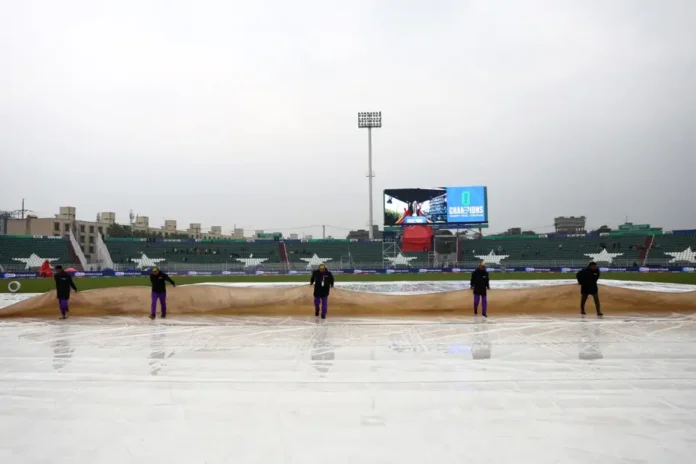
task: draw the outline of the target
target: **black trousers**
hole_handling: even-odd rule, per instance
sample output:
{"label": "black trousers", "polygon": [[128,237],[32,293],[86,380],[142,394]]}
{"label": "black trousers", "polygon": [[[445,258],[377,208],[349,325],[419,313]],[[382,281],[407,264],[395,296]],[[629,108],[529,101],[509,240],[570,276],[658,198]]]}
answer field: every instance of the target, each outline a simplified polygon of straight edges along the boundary
{"label": "black trousers", "polygon": [[[592,293],[591,295],[593,298],[596,310],[599,314],[600,310],[600,302],[599,298],[598,293]],[[587,300],[590,295],[591,294],[582,294],[581,301],[581,309],[584,313],[585,309],[585,305]]]}

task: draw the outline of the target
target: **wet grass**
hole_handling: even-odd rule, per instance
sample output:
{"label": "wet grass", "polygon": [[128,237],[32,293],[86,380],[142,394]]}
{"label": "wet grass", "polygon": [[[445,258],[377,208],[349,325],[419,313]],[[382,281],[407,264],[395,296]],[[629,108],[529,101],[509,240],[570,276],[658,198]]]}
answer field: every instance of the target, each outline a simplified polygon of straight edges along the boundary
{"label": "wet grass", "polygon": [[[345,282],[383,282],[406,281],[449,281],[468,280],[471,275],[466,273],[454,274],[399,274],[377,275],[337,275],[335,280]],[[241,282],[245,283],[264,282],[309,282],[309,276],[297,276],[171,276],[177,284],[192,284],[206,282]],[[614,273],[606,272],[602,277],[607,279],[669,283],[676,283],[696,285],[696,273],[626,273],[618,272]],[[80,290],[126,286],[149,286],[149,277],[115,277],[113,278],[76,278],[76,284]],[[491,273],[491,280],[534,280],[573,279],[574,275],[570,273]],[[55,286],[53,279],[19,279],[21,286],[20,293],[40,293],[52,290]],[[0,280],[0,293],[8,293],[8,283],[14,279]]]}

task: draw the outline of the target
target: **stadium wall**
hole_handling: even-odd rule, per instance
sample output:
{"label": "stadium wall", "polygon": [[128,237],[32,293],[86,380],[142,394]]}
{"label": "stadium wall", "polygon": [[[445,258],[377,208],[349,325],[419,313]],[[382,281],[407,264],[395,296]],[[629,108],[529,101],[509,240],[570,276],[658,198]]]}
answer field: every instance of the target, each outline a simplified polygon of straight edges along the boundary
{"label": "stadium wall", "polygon": [[[335,275],[383,275],[406,274],[449,274],[470,273],[474,271],[475,267],[465,268],[423,268],[401,269],[347,269],[331,270]],[[311,275],[311,270],[250,270],[246,271],[168,271],[171,276],[267,276],[290,275]],[[691,273],[696,272],[696,267],[688,267],[679,266],[675,267],[600,267],[601,271],[607,273],[616,272],[657,273]],[[515,267],[502,270],[495,268],[489,268],[489,272],[520,273],[566,273],[572,275],[581,269],[580,267]],[[150,275],[150,270],[136,271],[107,271],[95,272],[74,272],[73,276],[79,278],[113,278],[146,276]],[[40,278],[37,272],[8,272],[0,274],[0,279],[23,279]]]}

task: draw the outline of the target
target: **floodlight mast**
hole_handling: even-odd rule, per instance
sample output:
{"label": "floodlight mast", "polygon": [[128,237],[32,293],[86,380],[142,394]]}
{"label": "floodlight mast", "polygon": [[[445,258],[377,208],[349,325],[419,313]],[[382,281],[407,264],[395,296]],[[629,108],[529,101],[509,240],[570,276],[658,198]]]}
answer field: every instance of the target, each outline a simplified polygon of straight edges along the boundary
{"label": "floodlight mast", "polygon": [[382,124],[382,119],[381,112],[358,112],[358,128],[368,128],[368,176],[369,216],[369,236],[370,240],[374,240],[373,197],[373,179],[375,175],[372,169],[372,128],[381,128]]}

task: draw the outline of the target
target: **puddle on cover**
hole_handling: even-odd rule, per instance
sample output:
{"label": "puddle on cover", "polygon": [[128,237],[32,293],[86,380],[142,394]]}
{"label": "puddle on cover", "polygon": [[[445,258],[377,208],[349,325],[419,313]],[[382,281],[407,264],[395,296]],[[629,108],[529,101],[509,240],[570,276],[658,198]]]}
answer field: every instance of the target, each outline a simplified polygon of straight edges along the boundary
{"label": "puddle on cover", "polygon": [[[260,462],[332,463],[515,462],[545,463],[690,462],[696,443],[696,318],[675,314],[670,317],[607,317],[603,320],[528,316],[484,321],[470,317],[405,318],[331,318],[319,323],[315,318],[233,317],[191,317],[152,322],[126,317],[77,319],[65,321],[0,321],[0,462],[107,463],[140,462],[197,463]],[[433,282],[338,283],[345,289],[396,294],[444,292],[468,287],[467,282]],[[603,284],[647,290],[676,292],[693,290],[693,286],[603,280]],[[494,281],[499,289],[570,283],[574,281]],[[0,307],[34,295],[0,293]],[[282,286],[286,284],[223,284],[234,286]]]}
{"label": "puddle on cover", "polygon": [[315,318],[212,317],[150,322],[126,317],[77,319],[65,321],[0,321],[0,462],[104,463],[147,462],[189,463],[270,462],[317,463],[531,462],[542,463],[692,462],[696,414],[696,320],[691,315],[666,317],[609,317],[605,319],[499,318],[488,323],[471,317],[420,319],[331,318],[319,323]]}

